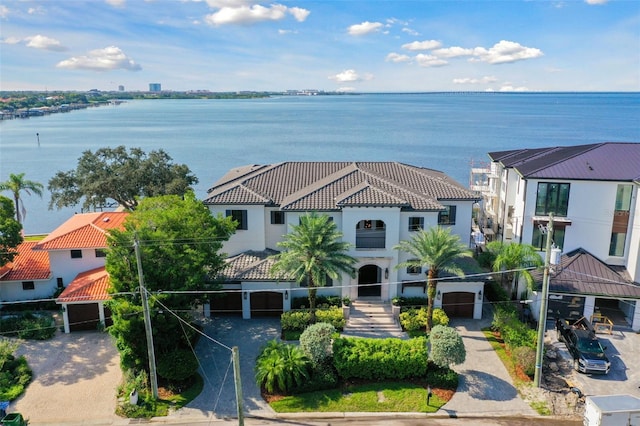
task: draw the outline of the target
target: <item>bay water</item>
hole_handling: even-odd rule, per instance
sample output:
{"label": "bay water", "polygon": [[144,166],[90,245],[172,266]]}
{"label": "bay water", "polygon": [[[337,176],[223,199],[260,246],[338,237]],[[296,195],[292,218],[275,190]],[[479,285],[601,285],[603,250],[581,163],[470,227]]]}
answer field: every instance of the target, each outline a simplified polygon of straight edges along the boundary
{"label": "bay water", "polygon": [[[200,181],[194,188],[199,198],[204,199],[208,188],[231,168],[249,164],[268,164],[285,161],[396,161],[443,171],[463,185],[468,186],[471,163],[487,162],[487,152],[524,148],[574,145],[611,141],[640,143],[640,93],[424,93],[420,94],[371,94],[328,96],[289,96],[236,100],[142,100],[33,118],[0,121],[0,181],[6,181],[10,173],[25,173],[25,178],[42,183],[45,187],[56,172],[74,170],[83,151],[122,145],[141,148],[146,152],[163,148],[177,163],[185,163]],[[45,189],[43,198],[22,193],[27,214],[24,224],[26,234],[51,232],[81,207],[49,210],[50,193]]]}

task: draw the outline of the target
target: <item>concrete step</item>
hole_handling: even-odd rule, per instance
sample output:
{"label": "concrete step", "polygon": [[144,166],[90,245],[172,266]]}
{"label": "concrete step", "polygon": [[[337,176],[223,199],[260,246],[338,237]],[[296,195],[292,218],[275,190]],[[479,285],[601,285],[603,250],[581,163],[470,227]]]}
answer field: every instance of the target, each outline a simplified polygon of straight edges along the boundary
{"label": "concrete step", "polygon": [[350,311],[350,316],[342,334],[348,336],[360,337],[381,338],[395,337],[398,338],[407,338],[407,335],[402,330],[400,326],[393,316],[391,306],[388,304],[379,300],[359,300],[353,302]]}

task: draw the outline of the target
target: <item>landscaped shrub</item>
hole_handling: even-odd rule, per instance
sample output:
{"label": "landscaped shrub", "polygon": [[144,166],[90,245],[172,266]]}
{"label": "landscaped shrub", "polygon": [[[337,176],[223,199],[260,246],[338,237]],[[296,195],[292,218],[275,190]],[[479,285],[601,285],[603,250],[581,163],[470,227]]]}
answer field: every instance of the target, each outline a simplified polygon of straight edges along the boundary
{"label": "landscaped shrub", "polygon": [[[304,331],[311,323],[311,317],[309,311],[305,310],[301,310],[299,311],[292,311],[284,312],[281,316],[281,327],[283,331]],[[342,330],[346,324],[341,307],[333,307],[329,308],[316,310],[316,320],[318,323],[325,322],[334,326],[336,330]]]}
{"label": "landscaped shrub", "polygon": [[331,362],[327,362],[311,368],[311,369],[308,379],[296,385],[291,389],[291,393],[295,394],[311,392],[330,389],[335,389],[338,385],[338,376]]}
{"label": "landscaped shrub", "polygon": [[339,338],[334,341],[333,347],[334,357],[334,364],[339,375],[344,380],[358,378],[372,380],[402,379],[414,377],[423,377],[426,373],[427,360],[428,356],[426,342],[426,338],[417,338],[409,340],[388,339],[350,338]]}
{"label": "landscaped shrub", "polygon": [[310,360],[313,365],[318,365],[324,362],[330,357],[332,356],[332,336],[335,331],[335,327],[327,323],[318,323],[310,326],[300,335],[300,348]]}
{"label": "landscaped shrub", "polygon": [[[340,307],[342,304],[342,298],[339,296],[316,296],[316,308],[336,307]],[[295,310],[302,309],[307,309],[309,306],[309,301],[308,297],[294,297],[291,302],[291,309]]]}
{"label": "landscaped shrub", "polygon": [[427,306],[427,300],[426,296],[424,297],[397,297],[393,299],[393,304],[402,307],[401,311],[407,310],[411,308],[418,308]]}
{"label": "landscaped shrub", "polygon": [[484,285],[484,292],[485,296],[489,301],[494,302],[509,301],[510,299],[508,292],[505,290],[501,284],[495,281],[491,281]]}
{"label": "landscaped shrub", "polygon": [[461,337],[454,328],[438,325],[433,327],[429,336],[430,346],[429,359],[437,365],[441,367],[448,367],[453,364],[459,364],[465,361],[466,355],[466,351]]}
{"label": "landscaped shrub", "polygon": [[425,378],[426,382],[432,387],[445,389],[456,390],[458,386],[458,382],[459,378],[456,372],[448,367],[441,367],[430,361],[428,364],[427,371]]}
{"label": "landscaped shrub", "polygon": [[22,394],[25,388],[32,378],[32,372],[28,365],[25,357],[21,356],[17,358],[14,355],[15,350],[17,349],[18,345],[7,340],[0,340],[0,401],[12,401]]}
{"label": "landscaped shrub", "polygon": [[299,347],[279,342],[272,340],[263,348],[257,359],[256,366],[256,378],[258,386],[263,387],[267,392],[272,393],[277,391],[287,393],[292,389],[299,385],[309,377],[309,361]]}
{"label": "landscaped shrub", "polygon": [[0,328],[5,336],[17,337],[23,339],[42,340],[46,340],[54,336],[56,332],[56,327],[52,317],[48,312],[43,312],[35,314],[31,312],[25,312],[7,317],[0,320]]}
{"label": "landscaped shrub", "polygon": [[493,318],[491,326],[494,331],[502,331],[505,325],[514,319],[517,319],[517,309],[512,303],[508,302],[500,302],[494,305],[494,309]]}
{"label": "landscaped shrub", "polygon": [[534,348],[526,346],[520,346],[522,347],[517,347],[513,350],[512,355],[514,362],[522,368],[523,372],[529,376],[533,376],[535,372],[536,352]]}
{"label": "landscaped shrub", "polygon": [[[427,312],[426,308],[417,309],[412,308],[400,313],[399,320],[400,318],[400,323],[403,329],[408,332],[412,331],[425,330],[427,322]],[[440,308],[433,309],[433,325],[442,325],[447,326],[449,323],[449,319],[444,310]]]}
{"label": "landscaped shrub", "polygon": [[199,365],[198,360],[194,353],[190,350],[182,349],[177,349],[169,353],[159,355],[157,362],[157,372],[159,376],[170,381],[174,381],[181,382],[190,378],[196,374]]}
{"label": "landscaped shrub", "polygon": [[494,309],[494,315],[492,323],[492,329],[499,332],[506,346],[511,350],[523,346],[535,348],[537,337],[537,332],[518,319],[518,314],[517,309],[511,302],[501,302],[496,305]]}

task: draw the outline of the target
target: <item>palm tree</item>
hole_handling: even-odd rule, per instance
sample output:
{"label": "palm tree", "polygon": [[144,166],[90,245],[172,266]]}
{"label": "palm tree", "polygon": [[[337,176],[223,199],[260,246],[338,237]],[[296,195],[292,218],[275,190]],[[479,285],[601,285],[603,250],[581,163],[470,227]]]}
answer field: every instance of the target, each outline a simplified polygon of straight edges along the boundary
{"label": "palm tree", "polygon": [[315,323],[316,317],[316,300],[317,288],[325,286],[328,277],[334,280],[339,278],[341,273],[346,273],[354,278],[356,269],[352,266],[358,261],[345,252],[350,248],[350,244],[341,240],[343,234],[338,231],[334,222],[329,220],[328,215],[319,215],[314,212],[300,217],[300,224],[292,226],[292,231],[284,236],[284,240],[276,245],[283,248],[282,252],[274,256],[275,261],[270,271],[273,276],[292,278],[300,284],[305,283],[308,287],[308,294],[311,319],[311,324]]}
{"label": "palm tree", "polygon": [[432,327],[434,299],[436,295],[437,283],[440,272],[452,273],[458,276],[464,276],[464,272],[454,261],[464,257],[471,257],[472,253],[461,243],[458,235],[452,235],[449,228],[433,227],[426,231],[422,230],[415,234],[410,241],[402,241],[393,249],[408,253],[415,258],[397,264],[396,269],[407,267],[427,267],[427,324],[426,331],[430,332]]}
{"label": "palm tree", "polygon": [[[9,180],[4,182],[0,182],[0,191],[10,191],[13,193],[16,212],[16,221],[21,224],[21,219],[25,216],[26,212],[23,206],[20,206],[20,192],[23,191],[30,195],[31,195],[31,191],[42,198],[43,185],[34,181],[24,179],[25,173],[21,173],[17,174],[9,174]],[[20,212],[22,211],[22,218]]]}
{"label": "palm tree", "polygon": [[536,248],[529,244],[509,243],[505,243],[501,241],[494,241],[487,244],[487,249],[496,256],[493,265],[494,272],[508,271],[501,276],[508,277],[510,282],[509,289],[509,294],[512,299],[515,298],[513,293],[516,291],[519,278],[523,277],[526,281],[529,288],[532,288],[534,280],[529,270],[524,268],[541,267],[544,263]]}

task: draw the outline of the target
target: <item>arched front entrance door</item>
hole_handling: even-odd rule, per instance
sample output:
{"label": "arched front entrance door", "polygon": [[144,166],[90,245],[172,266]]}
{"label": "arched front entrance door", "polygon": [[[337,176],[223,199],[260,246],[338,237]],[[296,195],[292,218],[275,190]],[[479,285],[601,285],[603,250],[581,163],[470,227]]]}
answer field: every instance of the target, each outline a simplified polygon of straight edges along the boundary
{"label": "arched front entrance door", "polygon": [[358,297],[381,297],[381,285],[379,284],[381,281],[381,268],[375,265],[365,265],[358,270]]}

